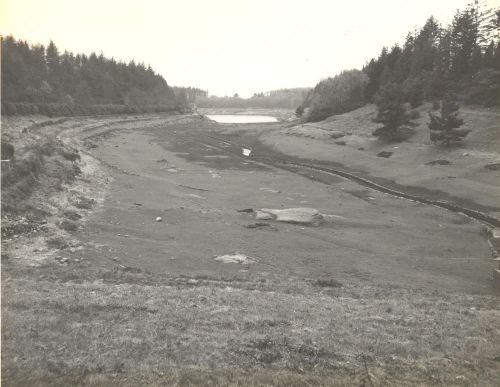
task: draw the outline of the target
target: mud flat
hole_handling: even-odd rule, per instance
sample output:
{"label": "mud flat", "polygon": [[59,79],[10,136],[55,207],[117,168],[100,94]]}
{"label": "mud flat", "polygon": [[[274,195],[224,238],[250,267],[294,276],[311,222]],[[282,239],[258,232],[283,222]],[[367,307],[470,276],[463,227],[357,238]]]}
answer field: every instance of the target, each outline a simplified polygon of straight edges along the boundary
{"label": "mud flat", "polygon": [[[282,161],[299,156],[322,162],[328,147],[346,147],[291,135],[286,124],[221,125],[195,116],[150,115],[137,117],[72,119],[33,130],[33,136],[59,136],[61,141],[79,152],[81,158],[61,165],[64,170],[75,165],[84,171],[76,180],[63,184],[60,193],[73,207],[58,209],[44,219],[50,227],[23,232],[18,230],[2,243],[3,346],[2,379],[12,385],[68,385],[207,384],[303,385],[358,384],[393,385],[444,384],[493,384],[500,376],[497,357],[500,350],[498,294],[492,274],[493,262],[484,224],[457,213],[388,195],[341,177],[310,170],[284,168]],[[290,209],[304,209],[322,222],[282,222],[276,214],[288,214]],[[472,191],[462,196],[496,215],[492,201]],[[25,200],[36,208],[48,195],[48,188],[41,184],[36,193]],[[87,202],[71,201],[76,184],[88,184]],[[10,122],[11,142],[22,145],[23,137],[14,133],[24,125]],[[345,156],[344,164],[354,169],[361,163]],[[65,233],[59,246],[53,239],[62,226]],[[76,226],[65,229],[61,222],[69,217]],[[268,219],[257,219],[256,214],[267,209]],[[36,246],[19,253],[31,241],[38,241]],[[45,165],[56,161],[45,155]],[[407,182],[393,176],[397,185]],[[246,157],[240,149],[252,150]]]}

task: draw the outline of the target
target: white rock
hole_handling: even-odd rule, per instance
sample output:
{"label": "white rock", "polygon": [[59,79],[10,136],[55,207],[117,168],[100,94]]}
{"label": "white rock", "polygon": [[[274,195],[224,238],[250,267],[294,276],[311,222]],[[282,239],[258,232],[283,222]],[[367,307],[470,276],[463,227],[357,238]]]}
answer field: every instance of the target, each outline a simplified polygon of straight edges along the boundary
{"label": "white rock", "polygon": [[158,216],[159,217],[156,217],[155,221],[158,222],[162,222],[162,217]]}
{"label": "white rock", "polygon": [[246,256],[242,254],[238,253],[233,253],[235,254],[230,254],[218,256],[214,260],[219,261],[225,263],[230,263],[247,264],[251,263],[251,260]]}
{"label": "white rock", "polygon": [[491,237],[496,240],[500,240],[500,228],[493,228],[491,231]]}
{"label": "white rock", "polygon": [[310,225],[319,225],[324,219],[321,213],[315,209],[306,207],[302,208],[276,209],[262,209],[259,211],[270,214],[275,216],[277,221]]}
{"label": "white rock", "polygon": [[256,211],[255,214],[255,218],[259,220],[269,220],[273,219],[273,216],[269,213],[261,211]]}

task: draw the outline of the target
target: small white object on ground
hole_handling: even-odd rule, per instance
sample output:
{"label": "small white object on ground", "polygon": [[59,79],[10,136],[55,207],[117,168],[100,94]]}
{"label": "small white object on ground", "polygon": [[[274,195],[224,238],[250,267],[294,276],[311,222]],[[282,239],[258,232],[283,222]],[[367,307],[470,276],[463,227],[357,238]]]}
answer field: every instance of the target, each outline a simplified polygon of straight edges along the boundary
{"label": "small white object on ground", "polygon": [[279,192],[281,191],[270,188],[266,187],[263,187],[259,188],[259,190],[272,193],[275,194],[281,193]]}
{"label": "small white object on ground", "polygon": [[251,149],[243,148],[242,147],[242,151],[243,155],[248,157],[252,151]]}
{"label": "small white object on ground", "polygon": [[162,217],[158,216],[159,217],[156,217],[155,221],[158,222],[162,222]]}
{"label": "small white object on ground", "polygon": [[246,256],[242,254],[238,253],[233,253],[235,254],[229,254],[218,256],[214,260],[219,261],[225,263],[230,263],[247,264],[251,263],[251,260]]}

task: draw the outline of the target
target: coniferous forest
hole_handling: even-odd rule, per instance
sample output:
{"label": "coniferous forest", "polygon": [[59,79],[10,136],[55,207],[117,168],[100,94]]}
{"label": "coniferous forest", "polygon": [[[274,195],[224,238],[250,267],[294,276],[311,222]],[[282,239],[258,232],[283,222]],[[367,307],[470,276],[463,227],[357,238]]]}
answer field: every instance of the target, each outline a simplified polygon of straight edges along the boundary
{"label": "coniferous forest", "polygon": [[161,75],[155,73],[151,67],[133,61],[126,63],[107,58],[103,54],[77,55],[66,51],[61,54],[52,40],[46,47],[42,45],[31,45],[24,41],[8,36],[2,38],[2,114],[44,114],[50,116],[66,116],[88,114],[135,113],[144,112],[160,112],[182,109],[186,100],[176,98],[176,94]]}
{"label": "coniferous forest", "polygon": [[400,96],[402,103],[410,103],[412,107],[417,107],[425,101],[437,101],[447,97],[468,104],[476,104],[484,106],[500,105],[500,9],[485,8],[477,0],[465,10],[458,10],[449,25],[445,26],[431,16],[420,29],[408,33],[403,46],[396,44],[390,48],[383,47],[379,56],[368,61],[361,71],[355,70],[345,71],[335,77],[320,81],[298,109],[299,115],[305,108],[309,108],[309,113],[306,119],[310,121],[319,121],[333,114],[340,114],[356,108],[368,102],[377,102],[388,94]]}

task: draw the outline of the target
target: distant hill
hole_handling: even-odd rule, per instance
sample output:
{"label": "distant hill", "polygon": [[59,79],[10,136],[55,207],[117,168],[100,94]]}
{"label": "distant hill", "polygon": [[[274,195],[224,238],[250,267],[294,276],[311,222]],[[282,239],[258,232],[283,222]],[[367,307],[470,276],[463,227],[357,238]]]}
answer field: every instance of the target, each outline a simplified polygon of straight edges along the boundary
{"label": "distant hill", "polygon": [[47,47],[40,45],[30,45],[27,41],[17,40],[11,36],[1,38],[2,52],[1,70],[2,82],[2,114],[43,114],[51,116],[64,115],[126,113],[175,110],[182,107],[184,101],[178,101],[173,90],[161,75],[155,73],[151,67],[133,61],[125,63],[93,53],[88,56],[65,51],[61,54],[52,40]]}
{"label": "distant hill", "polygon": [[231,107],[238,108],[285,108],[294,109],[301,104],[311,90],[311,88],[287,88],[258,93],[255,93],[251,98],[240,98],[237,93],[231,97],[219,97],[213,96],[209,97],[203,96],[198,96],[196,99],[197,106],[204,108],[227,108]]}

